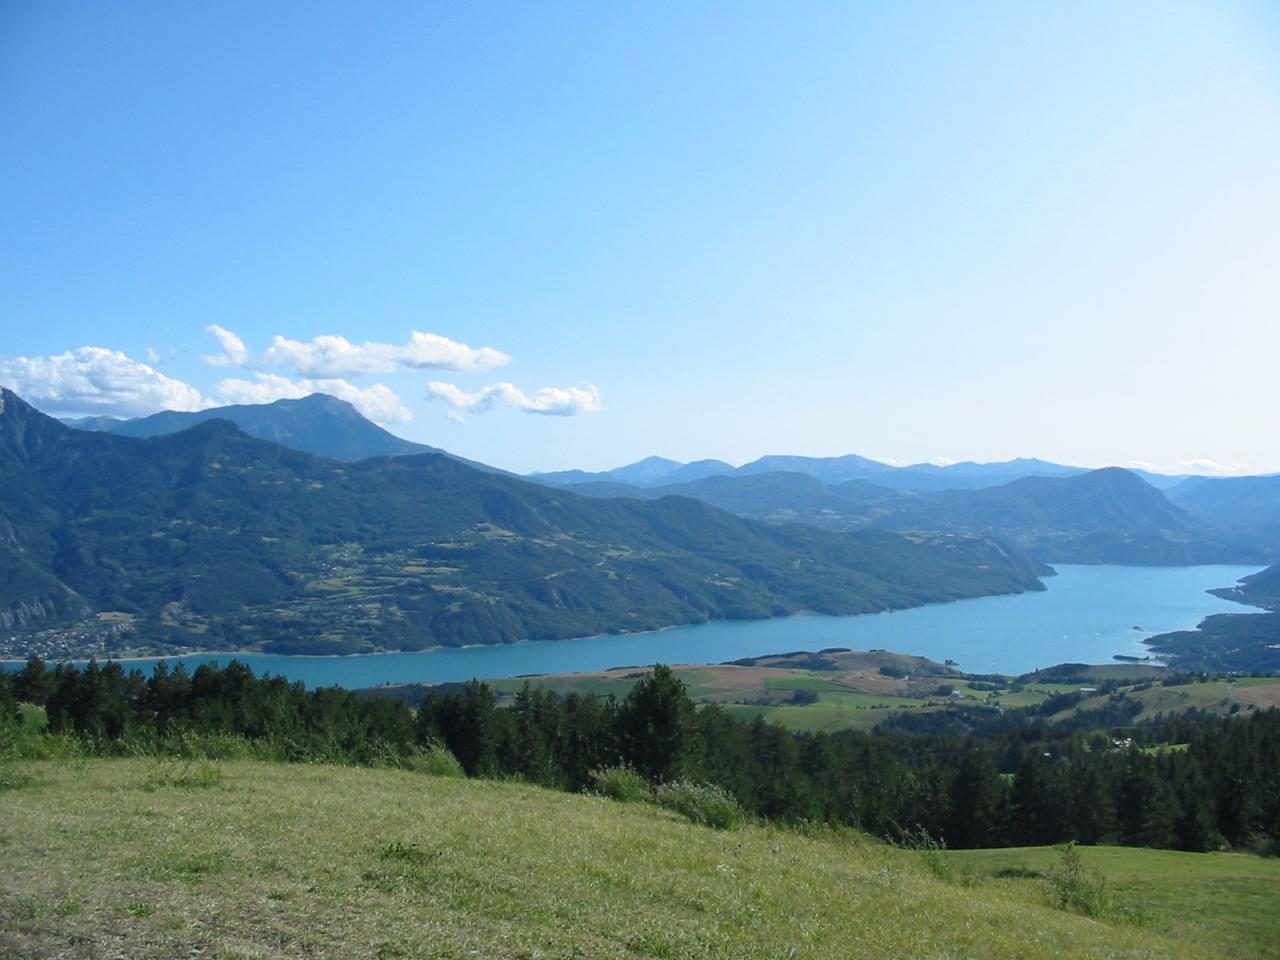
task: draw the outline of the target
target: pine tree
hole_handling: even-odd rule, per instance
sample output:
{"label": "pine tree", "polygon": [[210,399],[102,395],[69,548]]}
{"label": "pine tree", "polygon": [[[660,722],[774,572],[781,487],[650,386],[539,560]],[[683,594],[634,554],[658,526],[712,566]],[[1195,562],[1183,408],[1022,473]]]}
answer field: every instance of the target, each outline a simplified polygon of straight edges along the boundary
{"label": "pine tree", "polygon": [[623,701],[617,717],[618,738],[623,758],[652,781],[658,782],[678,779],[692,774],[697,753],[697,735],[694,705],[688,696],[684,685],[666,665],[657,664],[650,675],[637,682]]}

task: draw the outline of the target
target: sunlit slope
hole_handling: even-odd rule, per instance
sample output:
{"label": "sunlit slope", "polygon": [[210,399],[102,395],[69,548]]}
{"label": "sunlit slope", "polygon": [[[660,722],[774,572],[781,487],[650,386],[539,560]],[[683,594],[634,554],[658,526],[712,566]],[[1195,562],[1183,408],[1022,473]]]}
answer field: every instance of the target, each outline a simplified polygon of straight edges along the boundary
{"label": "sunlit slope", "polygon": [[912,957],[1208,957],[1227,954],[1167,937],[1158,929],[1101,923],[1050,908],[1037,886],[986,881],[967,886],[935,879],[918,855],[854,839],[756,828],[726,834],[695,826],[661,810],[511,784],[443,779],[387,770],[231,763],[211,777],[184,778],[174,762],[135,760],[32,765],[35,783],[0,792],[0,836],[6,869],[0,872],[0,955],[8,957],[82,956],[365,957]]}

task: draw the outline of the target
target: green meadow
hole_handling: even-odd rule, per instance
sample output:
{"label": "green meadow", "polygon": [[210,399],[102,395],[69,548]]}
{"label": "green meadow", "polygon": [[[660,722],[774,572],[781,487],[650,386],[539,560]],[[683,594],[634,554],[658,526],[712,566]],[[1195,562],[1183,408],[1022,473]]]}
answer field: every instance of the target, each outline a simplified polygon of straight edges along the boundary
{"label": "green meadow", "polygon": [[1088,866],[1103,872],[1132,908],[1122,917],[1089,918],[1054,906],[1050,886],[1039,878],[1059,855],[1050,849],[944,854],[964,861],[966,869],[939,869],[937,854],[894,848],[848,832],[795,830],[753,825],[725,833],[694,825],[666,810],[504,782],[455,779],[386,769],[207,761],[70,759],[13,766],[0,798],[0,956],[15,958],[329,957],[692,958],[1188,958],[1268,956],[1280,938],[1280,863],[1249,857],[1103,849],[1084,851]]}
{"label": "green meadow", "polygon": [[[1116,911],[1132,910],[1137,921],[1151,929],[1159,929],[1181,941],[1214,947],[1233,957],[1280,957],[1280,859],[1232,853],[1201,854],[1127,847],[1078,847],[1085,869],[1102,879],[1106,897]],[[1034,892],[1055,868],[1059,854],[1049,848],[1017,848],[997,850],[950,851],[945,857],[988,882]]]}

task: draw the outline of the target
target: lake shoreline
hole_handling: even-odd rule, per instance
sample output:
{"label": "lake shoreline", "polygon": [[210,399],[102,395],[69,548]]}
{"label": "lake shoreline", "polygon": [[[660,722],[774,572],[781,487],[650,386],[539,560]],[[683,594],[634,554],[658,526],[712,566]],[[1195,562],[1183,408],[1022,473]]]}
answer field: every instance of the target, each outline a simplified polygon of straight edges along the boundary
{"label": "lake shoreline", "polygon": [[[1255,571],[1254,565],[1212,565],[1170,568],[1061,564],[1045,590],[965,599],[869,614],[830,616],[808,612],[755,620],[719,620],[633,632],[496,645],[440,646],[421,651],[382,651],[364,654],[294,655],[231,651],[118,659],[124,665],[145,671],[161,661],[194,669],[201,663],[240,660],[258,673],[271,673],[314,686],[374,687],[389,683],[434,683],[550,674],[596,672],[626,665],[662,663],[715,664],[788,651],[843,647],[855,650],[880,649],[942,661],[952,660],[963,673],[1017,675],[1063,662],[1112,663],[1116,654],[1149,657],[1148,638],[1192,627],[1214,613],[1243,610],[1243,604],[1208,593]],[[4,669],[20,668],[23,661],[9,661]],[[1146,634],[1133,629],[1140,622]]]}
{"label": "lake shoreline", "polygon": [[[99,658],[95,655],[52,661],[57,663],[86,664],[91,660],[120,663],[157,661],[195,657],[228,657],[255,656],[303,660],[339,660],[371,657],[428,654],[441,651],[458,650],[511,648],[529,644],[575,642],[616,637],[642,637],[713,624],[768,622],[806,617],[825,617],[842,619],[882,615],[998,597],[1019,596],[1030,593],[1041,593],[1048,589],[1042,582],[1041,588],[957,598],[848,614],[830,614],[804,609],[790,613],[751,618],[718,618],[668,625],[640,630],[621,630],[556,638],[527,638],[508,643],[481,643],[452,646],[439,644],[419,649],[376,650],[358,653],[312,653],[290,654],[274,653],[261,650],[190,650],[167,654],[127,651],[124,655]],[[14,664],[25,664],[29,658],[0,658],[0,668]],[[1038,580],[1058,575],[1051,567],[1050,572],[1038,575]]]}

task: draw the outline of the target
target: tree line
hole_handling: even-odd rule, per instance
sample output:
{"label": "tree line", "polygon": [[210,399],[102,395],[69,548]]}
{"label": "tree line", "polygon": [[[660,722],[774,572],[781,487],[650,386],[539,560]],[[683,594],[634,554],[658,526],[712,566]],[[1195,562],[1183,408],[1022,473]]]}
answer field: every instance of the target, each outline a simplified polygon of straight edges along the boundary
{"label": "tree line", "polygon": [[268,749],[269,755],[282,760],[406,764],[432,747],[446,746],[470,777],[513,777],[572,792],[591,789],[594,771],[625,764],[655,783],[684,779],[714,784],[732,793],[746,810],[763,819],[843,824],[892,840],[926,834],[952,848],[1050,844],[1069,840],[1184,849],[1280,849],[1280,710],[1259,711],[1241,719],[1187,714],[1155,724],[1115,729],[1057,728],[1032,715],[983,735],[904,730],[798,735],[762,720],[742,721],[716,705],[696,706],[671,670],[659,664],[622,699],[573,693],[563,696],[526,685],[508,706],[500,706],[492,688],[478,681],[432,691],[415,711],[399,699],[332,688],[311,689],[277,676],[257,676],[241,662],[187,669],[160,665],[149,677],[115,663],[49,667],[34,659],[18,672],[0,671],[0,724],[17,724],[19,702],[44,706],[49,736],[71,737],[101,755],[167,752],[193,737],[234,736]]}

